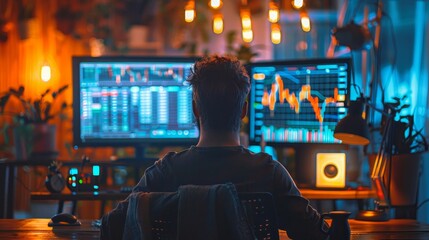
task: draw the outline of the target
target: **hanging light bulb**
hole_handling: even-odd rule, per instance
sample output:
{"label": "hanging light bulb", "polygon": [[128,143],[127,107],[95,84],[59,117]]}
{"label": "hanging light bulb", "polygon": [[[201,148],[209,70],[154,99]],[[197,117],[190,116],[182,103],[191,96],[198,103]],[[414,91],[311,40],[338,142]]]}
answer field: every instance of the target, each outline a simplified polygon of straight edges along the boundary
{"label": "hanging light bulb", "polygon": [[305,32],[309,32],[311,29],[311,24],[310,19],[307,13],[306,12],[302,12],[301,15],[301,26],[303,31]]}
{"label": "hanging light bulb", "polygon": [[193,0],[189,0],[185,7],[185,21],[189,23],[192,22],[195,18],[195,1]]}
{"label": "hanging light bulb", "polygon": [[242,23],[242,29],[245,30],[250,30],[252,25],[251,22],[250,13],[249,9],[242,9],[240,12],[241,19]]}
{"label": "hanging light bulb", "polygon": [[271,25],[271,40],[273,44],[279,44],[281,41],[281,34],[280,25],[276,23],[275,23]]}
{"label": "hanging light bulb", "polygon": [[292,4],[294,8],[299,9],[303,7],[304,3],[304,1],[302,0],[293,0]]}
{"label": "hanging light bulb", "polygon": [[220,8],[222,5],[222,1],[220,0],[210,0],[209,5],[211,8],[216,9]]}
{"label": "hanging light bulb", "polygon": [[250,29],[243,29],[242,31],[242,35],[243,41],[248,43],[252,42],[253,38],[253,31]]}
{"label": "hanging light bulb", "polygon": [[51,79],[51,68],[49,64],[45,63],[41,68],[41,77],[42,81],[47,82]]}
{"label": "hanging light bulb", "polygon": [[223,28],[224,24],[223,22],[223,18],[222,14],[215,14],[213,20],[213,31],[215,34],[219,34],[223,32]]}
{"label": "hanging light bulb", "polygon": [[270,1],[269,6],[268,18],[271,23],[277,23],[279,20],[280,15],[278,6],[277,5],[274,1]]}

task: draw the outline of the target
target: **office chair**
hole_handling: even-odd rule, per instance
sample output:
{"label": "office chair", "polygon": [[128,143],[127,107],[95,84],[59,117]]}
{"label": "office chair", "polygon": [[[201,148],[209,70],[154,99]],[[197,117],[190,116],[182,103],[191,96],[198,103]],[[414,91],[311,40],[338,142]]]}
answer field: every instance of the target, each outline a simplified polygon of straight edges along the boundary
{"label": "office chair", "polygon": [[260,193],[239,193],[239,198],[245,210],[246,215],[249,222],[257,239],[267,239],[278,240],[279,236],[277,224],[277,217],[273,197],[271,193],[265,192]]}
{"label": "office chair", "polygon": [[[263,192],[264,193],[239,193],[238,195],[244,209],[248,221],[257,239],[278,240],[279,238],[277,223],[277,218],[272,194]],[[152,239],[159,240],[165,240],[176,239],[177,229],[177,203],[172,202],[167,206],[168,210],[157,216],[151,216],[151,228],[150,230]]]}

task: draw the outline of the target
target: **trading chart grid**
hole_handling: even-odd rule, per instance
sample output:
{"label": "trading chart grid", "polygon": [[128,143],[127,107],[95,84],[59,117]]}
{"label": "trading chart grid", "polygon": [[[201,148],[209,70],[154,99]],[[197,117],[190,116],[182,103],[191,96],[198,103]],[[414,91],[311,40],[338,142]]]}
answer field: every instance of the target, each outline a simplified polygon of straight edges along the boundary
{"label": "trading chart grid", "polygon": [[192,91],[185,81],[193,63],[164,62],[160,63],[120,62],[122,63],[109,62],[97,63],[89,62],[80,64],[80,81],[81,137],[82,141],[101,138],[103,139],[164,138],[198,138],[198,130],[193,122],[192,105]]}
{"label": "trading chart grid", "polygon": [[288,143],[341,143],[333,137],[333,131],[338,121],[347,115],[346,104],[349,86],[350,68],[348,62],[332,63],[278,63],[255,65],[251,67],[252,84],[250,114],[250,137],[252,141],[260,142],[263,138],[265,142]]}

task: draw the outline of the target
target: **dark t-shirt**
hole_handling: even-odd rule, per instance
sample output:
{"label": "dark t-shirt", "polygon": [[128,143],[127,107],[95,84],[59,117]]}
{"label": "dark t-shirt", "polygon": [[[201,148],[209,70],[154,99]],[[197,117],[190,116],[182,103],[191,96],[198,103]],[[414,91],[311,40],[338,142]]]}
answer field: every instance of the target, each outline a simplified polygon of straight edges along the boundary
{"label": "dark t-shirt", "polygon": [[274,195],[286,194],[290,195],[301,196],[301,195],[294,182],[285,168],[266,153],[254,153],[245,148],[240,146],[232,147],[197,147],[194,146],[184,151],[177,153],[171,152],[158,161],[152,166],[146,170],[145,175],[142,177],[135,190],[140,191],[176,191],[180,185],[207,185],[220,184],[230,182],[234,184],[239,192],[270,192]]}
{"label": "dark t-shirt", "polygon": [[[326,239],[327,235],[322,229],[326,230],[327,226],[315,209],[310,206],[308,200],[303,198],[291,177],[285,168],[266,153],[254,153],[241,146],[231,147],[197,147],[193,146],[188,149],[178,153],[170,152],[146,170],[144,175],[133,190],[135,192],[176,192],[181,185],[212,185],[230,182],[234,184],[238,192],[268,192],[272,193],[276,202],[276,209],[278,213],[279,228],[286,230],[289,237],[296,239]],[[102,239],[115,239],[115,236],[122,236],[123,226],[128,205],[128,199],[123,201],[113,210],[103,217]]]}

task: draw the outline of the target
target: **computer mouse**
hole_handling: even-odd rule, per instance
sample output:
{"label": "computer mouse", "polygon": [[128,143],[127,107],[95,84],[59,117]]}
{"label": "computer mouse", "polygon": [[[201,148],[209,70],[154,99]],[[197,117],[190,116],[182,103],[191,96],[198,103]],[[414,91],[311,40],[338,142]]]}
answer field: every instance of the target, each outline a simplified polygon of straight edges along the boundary
{"label": "computer mouse", "polygon": [[80,223],[77,218],[77,217],[69,213],[61,213],[55,215],[51,218],[51,222],[47,225],[51,226],[60,225],[80,225]]}

